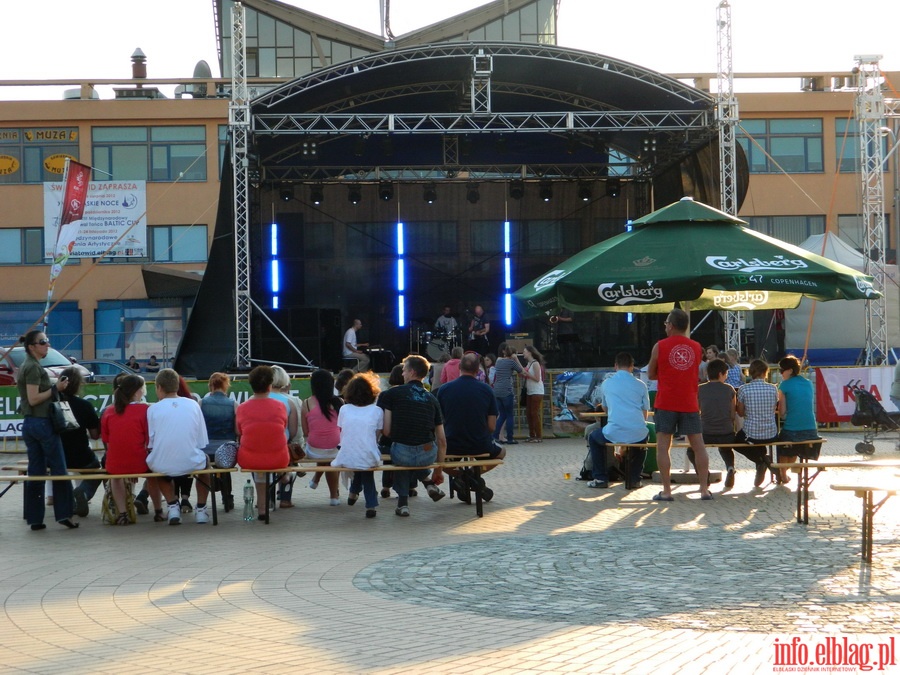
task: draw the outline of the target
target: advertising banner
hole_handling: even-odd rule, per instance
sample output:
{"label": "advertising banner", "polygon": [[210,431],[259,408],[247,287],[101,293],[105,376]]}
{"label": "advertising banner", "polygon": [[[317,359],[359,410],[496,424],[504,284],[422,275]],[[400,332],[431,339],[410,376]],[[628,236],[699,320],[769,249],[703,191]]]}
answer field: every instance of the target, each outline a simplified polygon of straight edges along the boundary
{"label": "advertising banner", "polygon": [[855,408],[855,399],[851,388],[858,386],[871,393],[880,404],[889,412],[898,411],[889,398],[894,369],[892,366],[841,368],[816,368],[816,418],[819,423],[836,422],[849,422]]}
{"label": "advertising banner", "polygon": [[[105,254],[114,257],[144,257],[148,256],[146,221],[146,181],[90,181],[83,211],[69,256],[74,257],[99,257]],[[45,256],[52,259],[56,254],[53,246],[57,242],[64,186],[62,182],[43,183],[44,193],[44,226]]]}

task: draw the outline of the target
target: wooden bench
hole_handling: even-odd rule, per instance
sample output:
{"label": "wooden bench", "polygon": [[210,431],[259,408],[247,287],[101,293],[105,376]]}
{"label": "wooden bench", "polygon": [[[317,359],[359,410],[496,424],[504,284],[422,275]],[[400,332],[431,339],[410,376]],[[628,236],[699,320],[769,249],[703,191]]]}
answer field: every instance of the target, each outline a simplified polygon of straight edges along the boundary
{"label": "wooden bench", "polygon": [[[772,468],[786,468],[798,471],[798,479],[796,516],[798,524],[809,524],[809,503],[810,487],[818,475],[830,468],[883,468],[900,467],[900,460],[809,460],[798,458],[798,462],[786,463],[773,463]],[[814,473],[810,474],[810,469],[815,469]]]}
{"label": "wooden bench", "polygon": [[[871,564],[873,555],[874,525],[874,516],[887,501],[891,497],[900,492],[900,488],[895,482],[893,486],[877,485],[873,483],[864,485],[832,485],[831,489],[838,491],[852,491],[856,497],[861,497],[863,506],[861,542],[861,554],[864,561]],[[886,495],[878,502],[874,501],[874,492],[882,492]]]}
{"label": "wooden bench", "polygon": [[[414,467],[387,464],[367,469],[352,469],[344,467],[336,467],[329,464],[316,464],[314,460],[306,458],[292,466],[271,470],[253,472],[266,474],[266,486],[265,522],[269,525],[270,503],[274,503],[274,490],[281,475],[292,472],[303,471],[312,471],[326,473],[364,471],[368,472],[385,471],[430,470],[438,468],[445,470],[464,468],[471,468],[476,478],[477,489],[473,490],[476,496],[476,513],[479,518],[483,516],[483,507],[484,499],[483,486],[479,480],[483,468],[503,465],[503,460],[497,459],[448,459],[444,462]],[[253,471],[246,468],[247,472]]]}
{"label": "wooden bench", "polygon": [[[27,467],[27,461],[23,468],[20,461],[16,466],[6,466],[1,468],[5,470],[15,470],[20,472],[16,475],[0,475],[0,482],[8,482],[9,484],[0,494],[1,498],[15,483],[24,482],[72,480],[78,478],[86,480],[133,479],[166,477],[167,474],[152,472],[121,474],[110,474],[102,469],[72,469],[65,475],[26,475]],[[214,526],[218,524],[215,492],[212,488],[212,481],[203,477],[208,476],[214,476],[218,474],[235,472],[239,469],[226,469],[213,467],[193,471],[185,475],[190,475],[209,489],[212,520]]]}

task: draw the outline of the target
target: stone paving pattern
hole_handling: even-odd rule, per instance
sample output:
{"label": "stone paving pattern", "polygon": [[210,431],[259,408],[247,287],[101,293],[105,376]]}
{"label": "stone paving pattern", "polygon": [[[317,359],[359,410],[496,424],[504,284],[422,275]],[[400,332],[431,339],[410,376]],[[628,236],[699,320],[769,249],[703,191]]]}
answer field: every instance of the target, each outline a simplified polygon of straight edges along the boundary
{"label": "stone paving pattern", "polygon": [[[395,499],[384,499],[375,520],[365,520],[363,505],[330,507],[324,485],[314,492],[298,479],[293,508],[274,512],[271,525],[242,522],[240,510],[220,515],[219,527],[195,525],[190,514],[177,529],[140,516],[137,525],[116,528],[100,524],[97,497],[78,531],[68,531],[50,522],[43,532],[31,532],[21,519],[21,484],[0,500],[0,671],[20,673],[121,673],[140,669],[173,673],[288,672],[325,674],[712,673],[773,672],[775,643],[799,636],[813,646],[829,636],[870,643],[889,641],[900,629],[900,519],[895,498],[875,518],[875,560],[872,567],[859,563],[861,500],[827,487],[873,476],[856,469],[830,470],[816,479],[809,526],[795,523],[793,486],[754,490],[752,466],[740,456],[736,488],[721,495],[722,483],[714,485],[715,501],[700,502],[696,486],[677,486],[673,504],[650,500],[660,487],[647,481],[640,490],[592,490],[574,479],[585,452],[582,439],[549,439],[542,444],[510,446],[506,464],[486,476],[496,495],[480,520],[458,500],[411,499],[411,518],[394,517]],[[833,433],[822,456],[863,460],[853,449],[859,435]],[[876,440],[876,458],[900,459],[891,437]],[[22,456],[0,455],[5,464]],[[714,450],[711,467],[722,468]]]}

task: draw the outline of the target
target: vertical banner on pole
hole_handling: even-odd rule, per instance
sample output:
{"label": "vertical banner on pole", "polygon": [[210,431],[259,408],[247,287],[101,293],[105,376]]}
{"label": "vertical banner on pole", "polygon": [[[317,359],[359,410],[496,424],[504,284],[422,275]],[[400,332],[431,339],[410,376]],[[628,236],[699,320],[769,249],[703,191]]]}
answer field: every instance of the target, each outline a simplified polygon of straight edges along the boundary
{"label": "vertical banner on pole", "polygon": [[57,238],[53,253],[43,324],[45,331],[48,323],[47,316],[49,311],[55,283],[74,248],[75,240],[84,215],[85,203],[89,188],[91,168],[85,165],[67,158],[64,174],[64,191],[61,206],[61,213]]}

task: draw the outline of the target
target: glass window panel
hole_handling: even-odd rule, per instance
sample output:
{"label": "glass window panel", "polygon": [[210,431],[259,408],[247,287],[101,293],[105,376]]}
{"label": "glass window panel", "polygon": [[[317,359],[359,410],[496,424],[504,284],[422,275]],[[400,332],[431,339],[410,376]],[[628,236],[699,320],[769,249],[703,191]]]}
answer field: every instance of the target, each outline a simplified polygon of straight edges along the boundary
{"label": "glass window panel", "polygon": [[764,134],[766,130],[766,121],[759,119],[750,119],[748,120],[741,120],[740,125],[749,135],[755,135]]}
{"label": "glass window panel", "polygon": [[396,223],[352,223],[347,226],[346,232],[347,244],[347,258],[391,256],[396,255]]}
{"label": "glass window panel", "polygon": [[93,180],[106,180],[112,172],[111,163],[111,148],[104,146],[97,146],[92,149],[92,165],[97,170],[93,172]]}
{"label": "glass window panel", "polygon": [[261,46],[270,46],[274,47],[276,43],[275,28],[276,24],[275,19],[264,14],[259,14],[258,17],[257,37]]}
{"label": "glass window panel", "polygon": [[[24,182],[29,183],[37,183],[43,181],[45,172],[42,165],[43,159],[43,147],[24,147],[24,161],[18,172]],[[61,176],[54,179],[60,180]]]}
{"label": "glass window panel", "polygon": [[291,47],[293,44],[293,28],[288,24],[278,21],[276,24],[276,45],[280,47]]}
{"label": "glass window panel", "polygon": [[156,142],[165,141],[195,141],[206,142],[205,126],[166,126],[164,127],[153,127],[151,130],[151,140]]}
{"label": "glass window panel", "polygon": [[304,256],[308,258],[327,258],[329,259],[334,257],[334,228],[332,223],[314,223],[306,225],[303,229],[304,245]]}
{"label": "glass window panel", "polygon": [[770,132],[774,134],[814,134],[822,132],[822,119],[774,119],[770,121]]}
{"label": "glass window panel", "polygon": [[819,172],[824,171],[823,146],[822,138],[806,138],[806,151],[807,163],[806,170]]}
{"label": "glass window panel", "polygon": [[293,78],[294,76],[294,66],[295,66],[293,58],[278,58],[276,62],[276,72],[278,77]]}
{"label": "glass window panel", "polygon": [[[112,179],[121,180],[121,179],[142,180],[148,180],[148,148],[144,146],[115,146],[110,149],[112,157]],[[110,176],[103,179],[109,180]]]}
{"label": "glass window panel", "polygon": [[205,261],[207,257],[207,226],[195,225],[193,226],[172,226],[172,253],[171,258],[172,262],[182,262]]}
{"label": "glass window panel", "polygon": [[485,41],[503,41],[502,21],[498,20],[488,24],[484,27]]}
{"label": "glass window panel", "polygon": [[160,262],[167,262],[171,260],[170,239],[171,232],[169,227],[158,227],[149,228],[151,232],[151,239],[153,248],[152,252],[153,260]]}
{"label": "glass window panel", "polygon": [[206,180],[206,174],[205,145],[174,145],[169,147],[170,153],[170,163],[171,173],[168,180],[202,181]]}
{"label": "glass window panel", "polygon": [[863,220],[861,216],[856,214],[852,215],[838,215],[838,228],[839,236],[845,241],[856,248],[861,251],[863,247],[865,236],[863,225]]}
{"label": "glass window panel", "polygon": [[788,137],[784,138],[775,138],[771,139],[771,153],[776,162],[785,170],[789,172],[795,172],[802,171],[805,165],[804,156],[805,145],[802,138],[795,138]]}
{"label": "glass window panel", "polygon": [[44,261],[43,236],[43,228],[28,228],[24,230],[24,240],[25,244],[24,251],[24,262],[27,264],[42,264]]}
{"label": "glass window panel", "polygon": [[21,230],[17,228],[5,228],[0,230],[0,264],[21,264],[22,260]]}
{"label": "glass window panel", "polygon": [[[476,256],[484,256],[502,253],[503,249],[503,232],[504,224],[495,220],[489,221],[471,221],[471,242],[472,254]],[[511,248],[515,251],[518,247],[519,230],[515,223],[510,223]]]}
{"label": "glass window panel", "polygon": [[158,181],[165,181],[169,179],[169,164],[167,146],[156,146],[151,149],[152,164],[151,169],[151,180]]}
{"label": "glass window panel", "polygon": [[[245,11],[245,22],[246,34],[256,36],[258,33],[258,25],[259,13],[255,10],[248,8]],[[222,22],[229,26],[229,33],[231,21],[227,19]],[[230,17],[231,13],[230,12],[224,15]]]}
{"label": "glass window panel", "polygon": [[519,11],[522,32],[526,34],[534,34],[538,32],[538,7],[534,6],[528,6]]}
{"label": "glass window panel", "polygon": [[107,142],[146,142],[148,131],[146,127],[94,127],[92,130],[92,138],[94,143]]}
{"label": "glass window panel", "polygon": [[295,56],[302,57],[308,57],[312,55],[311,39],[309,34],[300,30],[294,30],[294,45]]}
{"label": "glass window panel", "polygon": [[338,63],[350,60],[351,56],[351,51],[348,45],[337,42],[332,42],[332,63]]}
{"label": "glass window panel", "polygon": [[273,77],[276,73],[276,63],[275,48],[264,48],[260,47],[258,51],[258,58],[259,62],[258,69],[258,75],[261,77]]}
{"label": "glass window panel", "polygon": [[438,221],[436,222],[412,223],[407,225],[407,251],[412,254],[439,254],[457,250],[457,223],[449,221]]}

